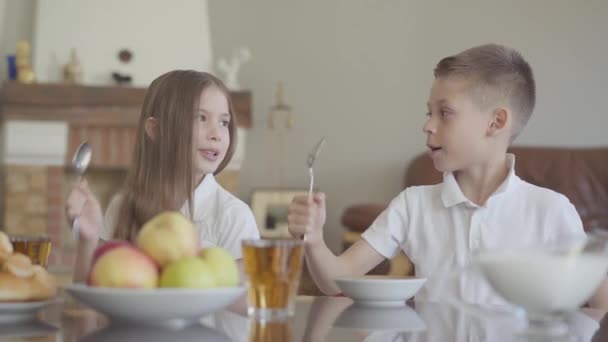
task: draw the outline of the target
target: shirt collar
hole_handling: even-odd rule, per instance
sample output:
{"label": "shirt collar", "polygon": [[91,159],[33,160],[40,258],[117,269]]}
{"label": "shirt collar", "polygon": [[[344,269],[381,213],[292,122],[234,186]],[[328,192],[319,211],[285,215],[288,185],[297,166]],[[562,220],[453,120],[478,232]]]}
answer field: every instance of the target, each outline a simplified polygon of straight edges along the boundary
{"label": "shirt collar", "polygon": [[[217,183],[212,173],[208,173],[210,174],[206,174],[202,181],[197,185],[195,189],[192,197],[194,213],[193,218],[195,220],[201,217],[202,214],[200,206],[196,205],[205,202],[205,198],[210,196],[213,193],[217,186]],[[184,205],[184,212],[187,213],[188,211],[187,205]]]}
{"label": "shirt collar", "polygon": [[[463,193],[453,173],[451,172],[445,172],[443,176],[443,182],[441,194],[441,198],[443,203],[446,208],[462,203],[469,203],[476,207]],[[508,174],[506,178],[492,195],[488,199],[488,201],[495,196],[506,192],[513,187],[517,179],[514,169],[515,165],[515,155],[508,153],[506,157],[507,163],[509,170]]]}

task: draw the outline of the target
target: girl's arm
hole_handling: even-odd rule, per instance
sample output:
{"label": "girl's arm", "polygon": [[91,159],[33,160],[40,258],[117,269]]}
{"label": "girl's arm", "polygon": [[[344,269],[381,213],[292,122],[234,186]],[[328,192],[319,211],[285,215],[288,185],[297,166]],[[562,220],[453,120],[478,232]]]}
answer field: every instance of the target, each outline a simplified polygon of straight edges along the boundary
{"label": "girl's arm", "polygon": [[73,282],[85,282],[86,278],[93,254],[98,244],[99,237],[103,226],[103,219],[102,210],[98,200],[90,190],[86,181],[81,181],[71,191],[66,202],[66,209],[69,222],[73,223],[77,217],[79,220],[79,239],[77,242],[77,250],[76,261],[73,274]]}

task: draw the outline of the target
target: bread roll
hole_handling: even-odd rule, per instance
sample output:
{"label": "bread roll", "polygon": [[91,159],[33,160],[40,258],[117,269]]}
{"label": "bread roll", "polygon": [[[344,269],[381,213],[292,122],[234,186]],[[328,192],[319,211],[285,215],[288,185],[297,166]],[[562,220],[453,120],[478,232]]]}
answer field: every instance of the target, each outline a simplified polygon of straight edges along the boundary
{"label": "bread roll", "polygon": [[6,240],[10,244],[8,237],[2,232],[0,232],[0,263],[2,266],[0,272],[0,302],[36,301],[49,299],[55,296],[57,292],[56,280],[42,267],[38,265],[32,265],[31,261],[27,256],[20,253],[13,253],[12,246],[8,249],[3,241]]}
{"label": "bread roll", "polygon": [[13,247],[8,236],[3,232],[0,231],[0,265],[4,263],[13,252]]}

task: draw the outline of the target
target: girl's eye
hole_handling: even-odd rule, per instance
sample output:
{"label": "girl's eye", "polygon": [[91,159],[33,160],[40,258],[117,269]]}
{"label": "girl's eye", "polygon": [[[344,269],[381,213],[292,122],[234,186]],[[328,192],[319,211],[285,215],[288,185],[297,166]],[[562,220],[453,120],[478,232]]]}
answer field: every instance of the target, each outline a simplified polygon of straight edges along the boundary
{"label": "girl's eye", "polygon": [[199,115],[199,121],[204,122],[206,121],[206,116],[204,115]]}
{"label": "girl's eye", "polygon": [[431,116],[431,112],[429,112],[431,111],[427,112],[426,111],[425,116],[430,117]]}
{"label": "girl's eye", "polygon": [[228,127],[230,123],[230,121],[228,120],[222,120],[221,123],[222,127]]}

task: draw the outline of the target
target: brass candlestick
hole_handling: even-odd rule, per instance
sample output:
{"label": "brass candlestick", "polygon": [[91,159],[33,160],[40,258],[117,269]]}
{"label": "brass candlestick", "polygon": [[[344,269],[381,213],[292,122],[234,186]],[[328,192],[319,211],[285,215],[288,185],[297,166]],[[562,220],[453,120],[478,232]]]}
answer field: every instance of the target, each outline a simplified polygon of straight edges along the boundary
{"label": "brass candlestick", "polygon": [[284,172],[285,150],[285,136],[287,132],[293,128],[293,119],[290,106],[285,103],[284,98],[284,90],[282,82],[279,82],[275,94],[275,104],[270,109],[268,119],[268,128],[277,132],[278,144],[277,143],[278,153],[278,160],[279,174],[278,178],[279,188],[282,188],[284,183]]}

